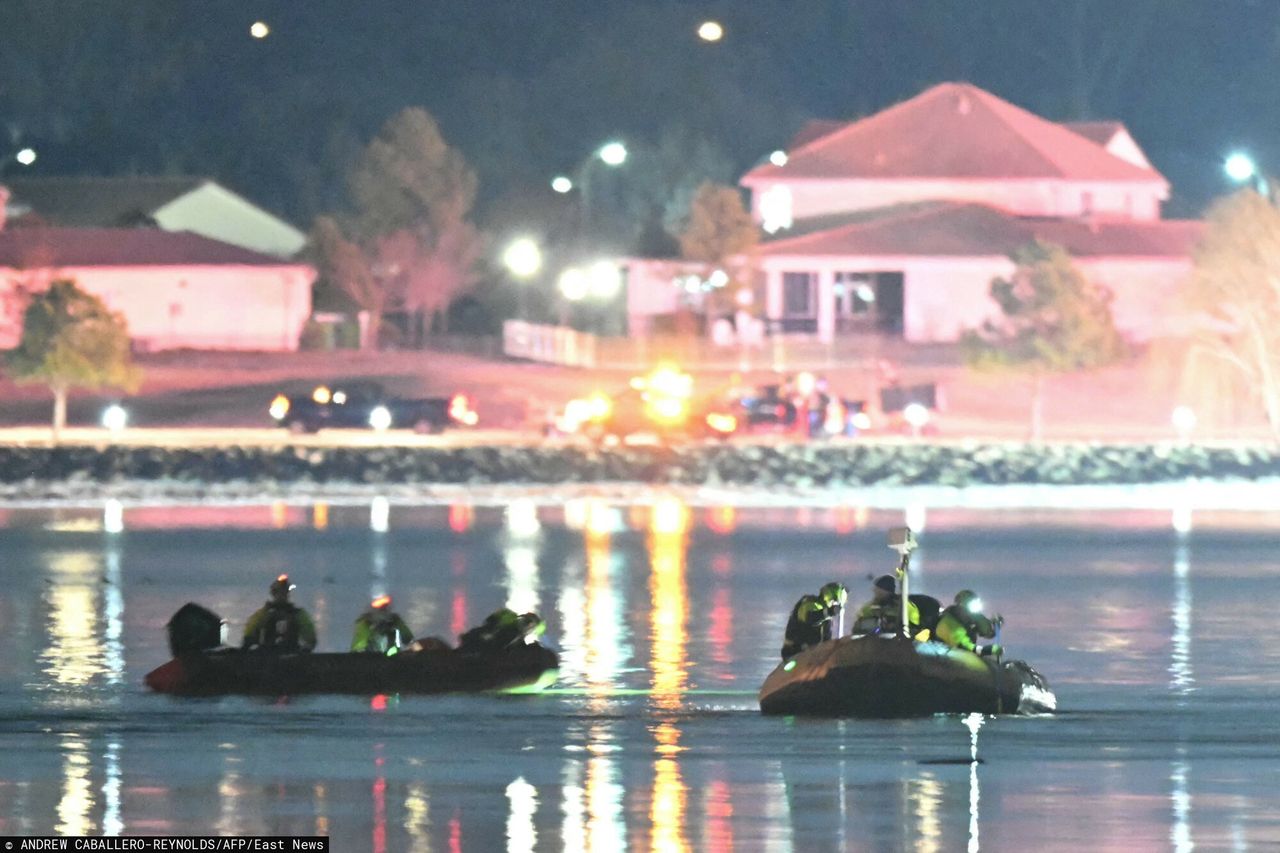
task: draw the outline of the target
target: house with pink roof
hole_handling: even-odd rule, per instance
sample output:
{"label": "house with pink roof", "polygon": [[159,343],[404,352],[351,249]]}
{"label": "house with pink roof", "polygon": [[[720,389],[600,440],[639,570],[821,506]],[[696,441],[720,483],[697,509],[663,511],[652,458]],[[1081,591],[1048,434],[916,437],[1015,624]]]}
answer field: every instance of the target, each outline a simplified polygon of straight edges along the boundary
{"label": "house with pink roof", "polygon": [[1161,203],[1169,198],[1169,182],[1155,169],[1120,122],[1054,123],[966,83],[944,83],[871,116],[847,123],[817,122],[802,128],[787,151],[752,169],[740,181],[750,192],[752,213],[767,234],[757,261],[764,285],[764,315],[770,332],[832,341],[836,336],[874,332],[917,342],[950,342],[999,312],[989,295],[991,279],[1012,273],[1009,253],[1034,239],[1065,246],[1083,273],[1112,291],[1114,321],[1131,340],[1142,341],[1177,330],[1179,321],[1175,298],[1190,269],[1192,251],[1203,229],[1200,222],[1161,219]]}
{"label": "house with pink roof", "polygon": [[311,313],[311,286],[317,272],[308,264],[290,261],[187,231],[167,231],[154,228],[70,228],[42,226],[0,229],[0,350],[16,346],[21,336],[23,314],[30,294],[45,289],[55,279],[74,279],[80,288],[101,298],[109,308],[124,314],[134,348],[145,351],[181,348],[270,351],[297,350],[302,329]]}

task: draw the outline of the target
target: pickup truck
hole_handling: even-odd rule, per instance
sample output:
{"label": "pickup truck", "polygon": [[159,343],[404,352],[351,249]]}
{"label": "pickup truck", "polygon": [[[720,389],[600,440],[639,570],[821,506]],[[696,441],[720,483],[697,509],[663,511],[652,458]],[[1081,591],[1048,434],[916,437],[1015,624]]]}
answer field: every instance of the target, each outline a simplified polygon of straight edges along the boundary
{"label": "pickup truck", "polygon": [[420,433],[437,433],[448,427],[476,425],[478,418],[469,399],[460,393],[446,398],[404,399],[391,394],[376,382],[359,381],[318,385],[308,394],[277,394],[270,403],[269,414],[278,425],[297,433],[314,433],[324,428],[360,428],[381,431],[389,429],[411,429]]}

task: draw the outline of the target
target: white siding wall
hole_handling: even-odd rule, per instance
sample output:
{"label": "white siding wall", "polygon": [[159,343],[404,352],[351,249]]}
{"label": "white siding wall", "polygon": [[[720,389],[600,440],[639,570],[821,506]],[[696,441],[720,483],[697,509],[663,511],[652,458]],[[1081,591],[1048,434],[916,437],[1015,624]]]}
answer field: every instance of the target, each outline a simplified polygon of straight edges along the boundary
{"label": "white siding wall", "polygon": [[[302,328],[310,314],[313,269],[299,264],[274,267],[122,267],[58,270],[57,278],[73,278],[82,289],[103,299],[111,309],[124,313],[131,338],[141,347],[152,349],[182,348],[280,351],[296,349]],[[0,270],[0,287],[11,288],[13,279],[30,274]]]}
{"label": "white siding wall", "polygon": [[1167,188],[1157,182],[1127,183],[1033,180],[973,181],[945,180],[836,180],[830,181],[752,182],[752,209],[757,221],[761,220],[759,198],[772,186],[785,186],[791,193],[793,219],[798,219],[865,210],[912,202],[941,200],[983,203],[1021,215],[1075,217],[1085,214],[1085,193],[1093,194],[1092,211],[1147,221],[1159,219],[1161,199],[1167,198]]}

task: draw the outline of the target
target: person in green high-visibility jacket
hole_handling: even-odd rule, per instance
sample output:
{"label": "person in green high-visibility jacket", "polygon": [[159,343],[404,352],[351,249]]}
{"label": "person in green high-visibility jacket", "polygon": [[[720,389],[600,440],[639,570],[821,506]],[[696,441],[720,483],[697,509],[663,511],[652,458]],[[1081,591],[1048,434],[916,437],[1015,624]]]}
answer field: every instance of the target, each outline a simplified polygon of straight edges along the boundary
{"label": "person in green high-visibility jacket", "polygon": [[791,611],[785,631],[784,642],[781,651],[782,660],[787,660],[807,648],[823,642],[827,626],[832,617],[832,612],[821,596],[806,594],[798,600]]}
{"label": "person in green high-visibility jacket", "polygon": [[952,647],[967,650],[983,656],[1000,655],[1003,650],[999,644],[978,645],[977,639],[982,638],[994,638],[997,626],[1003,621],[998,615],[994,622],[983,614],[981,600],[973,591],[965,589],[956,594],[953,604],[944,611],[938,622],[935,633],[938,639]]}
{"label": "person in green high-visibility jacket", "polygon": [[391,596],[383,594],[372,599],[369,610],[362,614],[355,622],[351,651],[393,655],[413,641],[413,633],[401,617],[390,609],[392,601]]}
{"label": "person in green high-visibility jacket", "polygon": [[[901,626],[901,600],[896,590],[896,578],[892,575],[882,575],[873,582],[873,599],[861,608],[853,625],[853,634],[899,634]],[[908,621],[911,635],[914,637],[921,632],[919,608],[914,602],[908,601]]]}

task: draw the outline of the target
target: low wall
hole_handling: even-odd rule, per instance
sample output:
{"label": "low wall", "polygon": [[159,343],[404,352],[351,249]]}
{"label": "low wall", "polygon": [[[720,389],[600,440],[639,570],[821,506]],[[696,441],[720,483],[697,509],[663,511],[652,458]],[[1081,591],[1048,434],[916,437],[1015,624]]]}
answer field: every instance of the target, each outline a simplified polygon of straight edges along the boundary
{"label": "low wall", "polygon": [[961,486],[995,484],[1137,484],[1199,479],[1253,480],[1280,476],[1280,448],[1271,445],[1216,447],[1171,445],[859,444],[829,445],[702,445],[677,448],[645,447],[596,450],[582,447],[355,448],[243,447],[188,449],[137,447],[0,447],[0,486],[10,494],[57,485],[61,491],[110,483],[261,484],[514,484],[607,483],[812,487],[924,485]]}

